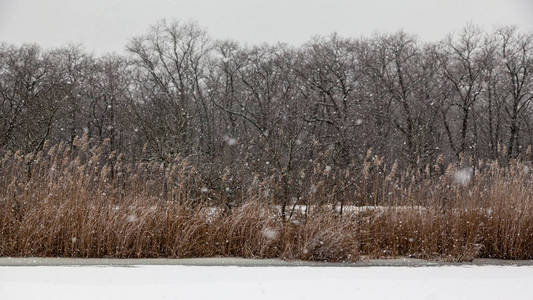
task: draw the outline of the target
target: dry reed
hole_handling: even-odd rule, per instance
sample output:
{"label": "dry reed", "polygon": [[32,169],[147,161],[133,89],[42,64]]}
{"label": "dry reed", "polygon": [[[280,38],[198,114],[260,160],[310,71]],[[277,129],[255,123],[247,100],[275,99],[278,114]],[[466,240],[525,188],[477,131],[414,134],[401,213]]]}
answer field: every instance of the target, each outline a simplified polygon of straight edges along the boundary
{"label": "dry reed", "polygon": [[[0,162],[0,256],[127,257],[188,257],[229,256],[337,261],[355,261],[363,257],[387,257],[404,256],[457,261],[466,261],[479,257],[510,259],[533,259],[533,178],[531,163],[517,160],[508,163],[463,161],[445,168],[439,159],[435,165],[415,169],[399,167],[397,163],[387,167],[381,158],[373,158],[370,151],[362,165],[353,164],[342,170],[334,170],[317,161],[293,180],[276,176],[235,174],[230,182],[226,174],[214,184],[201,168],[178,156],[171,162],[128,162],[120,155],[108,151],[106,143],[96,145],[85,137],[76,140],[72,149],[63,143],[53,145],[46,144],[43,151],[31,154],[5,153]],[[290,196],[283,184],[291,185]],[[239,187],[234,182],[246,185]]]}

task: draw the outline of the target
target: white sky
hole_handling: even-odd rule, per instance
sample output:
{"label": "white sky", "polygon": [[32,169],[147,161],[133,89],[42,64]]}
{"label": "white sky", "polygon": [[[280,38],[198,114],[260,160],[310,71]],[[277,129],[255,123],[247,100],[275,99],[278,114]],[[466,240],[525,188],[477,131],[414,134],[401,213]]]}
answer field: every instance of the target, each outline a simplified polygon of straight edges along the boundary
{"label": "white sky", "polygon": [[314,35],[337,32],[344,36],[358,37],[371,35],[376,32],[391,32],[403,29],[426,40],[437,40],[469,23],[479,25],[488,31],[499,25],[518,25],[522,30],[533,31],[533,0],[302,0],[90,0],[0,0],[0,41],[17,44],[26,43],[37,43],[45,47],[57,47],[68,43],[81,44],[88,50],[100,53],[113,51],[122,52],[128,40],[133,36],[146,32],[149,26],[163,18],[196,21],[215,38],[230,38],[247,44],[282,42],[297,45],[307,41]]}

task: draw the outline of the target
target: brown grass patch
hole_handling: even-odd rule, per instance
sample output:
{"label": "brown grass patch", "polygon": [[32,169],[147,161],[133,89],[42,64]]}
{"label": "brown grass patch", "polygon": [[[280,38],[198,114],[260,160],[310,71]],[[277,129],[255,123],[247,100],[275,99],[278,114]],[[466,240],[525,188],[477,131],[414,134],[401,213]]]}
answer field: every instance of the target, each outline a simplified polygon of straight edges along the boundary
{"label": "brown grass patch", "polygon": [[[455,183],[454,178],[460,164],[450,166],[447,171],[441,173],[406,170],[402,172],[366,161],[360,172],[338,171],[347,177],[310,173],[298,183],[292,182],[300,196],[294,201],[282,197],[280,182],[274,176],[262,178],[258,175],[237,193],[230,195],[221,186],[211,187],[205,176],[185,159],[177,158],[172,162],[125,162],[122,156],[105,152],[105,145],[87,146],[88,141],[81,141],[77,149],[69,149],[63,144],[46,146],[44,151],[35,154],[5,153],[0,163],[0,256],[119,257],[192,257],[229,256],[336,261],[356,261],[362,256],[379,257],[404,256],[457,261],[467,261],[479,257],[510,259],[533,259],[533,181],[530,163],[515,161],[502,166],[495,162],[480,162],[468,182]],[[281,213],[280,205],[286,205],[286,214]],[[341,215],[339,203],[344,205]],[[360,208],[365,204],[373,207]]]}

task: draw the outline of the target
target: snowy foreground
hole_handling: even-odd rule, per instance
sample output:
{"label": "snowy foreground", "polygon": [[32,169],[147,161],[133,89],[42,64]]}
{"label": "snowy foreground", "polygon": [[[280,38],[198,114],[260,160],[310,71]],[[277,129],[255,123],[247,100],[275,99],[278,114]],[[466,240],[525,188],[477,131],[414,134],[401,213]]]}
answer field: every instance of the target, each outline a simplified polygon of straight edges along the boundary
{"label": "snowy foreground", "polygon": [[250,267],[224,266],[165,266],[146,265],[125,267],[97,266],[30,266],[0,267],[0,300],[21,299],[126,299],[130,300],[141,299],[323,299],[515,299],[533,299],[533,266],[449,266],[427,267]]}

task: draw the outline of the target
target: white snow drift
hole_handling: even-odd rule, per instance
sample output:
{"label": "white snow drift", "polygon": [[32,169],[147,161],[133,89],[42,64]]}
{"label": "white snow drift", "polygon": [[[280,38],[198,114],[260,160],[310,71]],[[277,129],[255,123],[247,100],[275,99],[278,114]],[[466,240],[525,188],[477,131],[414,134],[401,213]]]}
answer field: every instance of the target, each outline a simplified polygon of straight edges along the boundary
{"label": "white snow drift", "polygon": [[67,267],[63,266],[49,267],[0,267],[0,299],[6,300],[15,299],[126,299],[130,300],[141,299],[293,299],[460,299],[530,299],[533,294],[533,266],[493,266],[392,267],[253,267],[213,266],[153,266],[119,267],[87,266]]}

